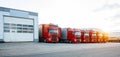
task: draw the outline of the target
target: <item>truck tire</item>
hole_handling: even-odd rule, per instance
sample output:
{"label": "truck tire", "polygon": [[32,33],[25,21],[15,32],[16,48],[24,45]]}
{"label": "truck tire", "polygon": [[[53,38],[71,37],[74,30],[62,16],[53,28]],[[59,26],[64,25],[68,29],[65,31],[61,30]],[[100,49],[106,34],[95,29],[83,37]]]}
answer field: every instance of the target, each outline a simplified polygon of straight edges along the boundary
{"label": "truck tire", "polygon": [[72,43],[72,41],[69,41],[69,43]]}
{"label": "truck tire", "polygon": [[46,43],[47,42],[45,38],[43,42]]}

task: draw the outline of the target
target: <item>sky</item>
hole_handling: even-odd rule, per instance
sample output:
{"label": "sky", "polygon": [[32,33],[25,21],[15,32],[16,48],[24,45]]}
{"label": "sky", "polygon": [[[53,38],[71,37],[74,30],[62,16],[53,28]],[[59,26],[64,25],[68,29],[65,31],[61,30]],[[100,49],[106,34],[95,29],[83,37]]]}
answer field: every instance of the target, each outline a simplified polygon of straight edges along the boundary
{"label": "sky", "polygon": [[98,28],[108,32],[113,31],[120,32],[120,0],[0,0],[0,6],[5,7],[17,9],[36,12],[39,14],[39,24],[44,24],[42,23],[50,24],[48,23],[58,24],[60,27],[65,28],[63,27],[79,28]]}

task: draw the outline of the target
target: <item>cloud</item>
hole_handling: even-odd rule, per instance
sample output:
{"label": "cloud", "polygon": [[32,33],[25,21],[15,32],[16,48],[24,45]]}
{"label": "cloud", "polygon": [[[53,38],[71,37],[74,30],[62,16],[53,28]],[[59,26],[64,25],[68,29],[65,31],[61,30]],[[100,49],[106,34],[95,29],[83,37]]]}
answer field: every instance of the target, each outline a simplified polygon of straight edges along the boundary
{"label": "cloud", "polygon": [[108,20],[110,27],[109,25],[110,30],[116,32],[120,32],[120,13],[118,13],[114,15],[109,17],[108,19],[107,17],[107,22]]}
{"label": "cloud", "polygon": [[120,18],[120,13],[118,15],[117,13],[114,17],[113,15],[113,18]]}
{"label": "cloud", "polygon": [[119,21],[120,17],[120,12],[118,12],[118,13],[114,15],[109,17],[109,18],[106,19],[109,21],[113,21],[111,22],[115,21]]}
{"label": "cloud", "polygon": [[92,11],[96,12],[103,11],[103,10],[107,10],[118,9],[120,8],[120,4],[116,3],[112,3],[114,4],[105,4],[101,6],[94,10]]}

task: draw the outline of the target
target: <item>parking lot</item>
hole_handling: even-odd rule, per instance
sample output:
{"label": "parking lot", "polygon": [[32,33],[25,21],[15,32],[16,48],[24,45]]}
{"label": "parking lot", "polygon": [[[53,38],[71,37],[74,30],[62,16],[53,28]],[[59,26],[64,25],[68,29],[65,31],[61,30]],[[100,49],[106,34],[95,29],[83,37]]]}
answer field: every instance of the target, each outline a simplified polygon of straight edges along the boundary
{"label": "parking lot", "polygon": [[[41,54],[41,57],[42,57],[42,55],[42,54],[46,54],[46,56],[43,56],[44,57],[49,57],[49,55],[47,56],[47,54],[54,53],[61,53],[62,51],[62,53],[71,51],[75,51],[80,52],[84,50],[101,49],[116,48],[114,49],[119,48],[120,48],[120,43],[81,43],[77,44],[65,43],[38,43],[31,42],[27,42],[23,43],[0,43],[0,56],[8,56],[9,57],[9,56],[13,57],[20,56],[24,57],[24,55],[27,55],[25,57],[27,57],[28,54],[28,57],[33,55],[35,56],[36,53],[38,56],[39,57]],[[55,57],[57,56],[52,56]],[[87,55],[86,53],[85,55]]]}

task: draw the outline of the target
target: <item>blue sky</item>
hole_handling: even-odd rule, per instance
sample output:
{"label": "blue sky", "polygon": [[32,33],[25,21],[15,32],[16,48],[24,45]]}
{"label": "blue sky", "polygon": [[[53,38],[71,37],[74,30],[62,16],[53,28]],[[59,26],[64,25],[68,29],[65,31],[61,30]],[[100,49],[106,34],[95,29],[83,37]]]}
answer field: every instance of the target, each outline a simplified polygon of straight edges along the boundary
{"label": "blue sky", "polygon": [[30,11],[37,12],[39,13],[39,24],[46,23],[50,23],[57,24],[62,27],[66,27],[79,28],[99,28],[104,30],[105,31],[119,31],[120,33],[120,18],[119,20],[120,16],[120,0],[0,0],[0,6],[5,7],[18,9]]}

